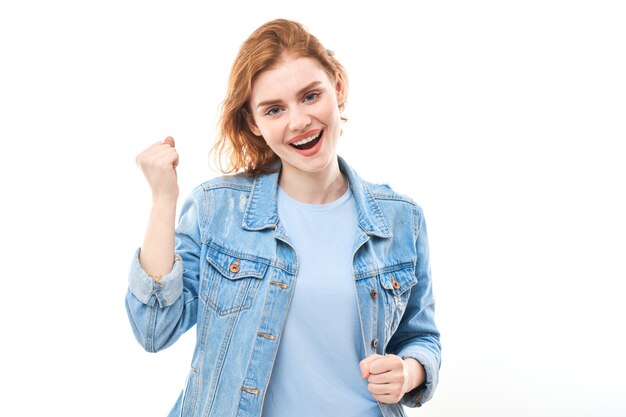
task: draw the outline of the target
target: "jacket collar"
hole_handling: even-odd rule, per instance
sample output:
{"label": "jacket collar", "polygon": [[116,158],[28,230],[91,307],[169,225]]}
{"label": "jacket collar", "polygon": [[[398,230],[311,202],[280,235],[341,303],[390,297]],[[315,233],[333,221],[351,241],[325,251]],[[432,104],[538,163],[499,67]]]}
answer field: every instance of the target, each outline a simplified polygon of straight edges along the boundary
{"label": "jacket collar", "polygon": [[[260,175],[255,178],[243,220],[243,228],[247,230],[262,230],[268,228],[275,228],[278,223],[277,196],[278,188],[278,181],[281,165],[279,160],[276,166],[276,172]],[[344,159],[338,156],[339,168],[347,177],[352,194],[355,200],[360,228],[367,234],[386,238],[392,236],[380,206],[374,197],[365,181],[346,163]]]}

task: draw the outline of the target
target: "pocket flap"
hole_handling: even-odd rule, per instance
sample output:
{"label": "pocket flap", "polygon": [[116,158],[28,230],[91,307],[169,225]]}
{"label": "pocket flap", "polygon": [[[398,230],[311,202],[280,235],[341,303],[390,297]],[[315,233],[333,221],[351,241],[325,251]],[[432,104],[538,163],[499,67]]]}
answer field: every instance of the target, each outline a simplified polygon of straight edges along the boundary
{"label": "pocket flap", "polygon": [[396,296],[400,295],[417,283],[417,279],[412,268],[405,268],[392,271],[391,272],[381,273],[379,277],[381,286]]}
{"label": "pocket flap", "polygon": [[268,262],[260,258],[248,255],[234,256],[223,252],[212,247],[208,247],[207,260],[210,264],[225,277],[232,280],[249,277],[258,278],[263,278],[268,266]]}

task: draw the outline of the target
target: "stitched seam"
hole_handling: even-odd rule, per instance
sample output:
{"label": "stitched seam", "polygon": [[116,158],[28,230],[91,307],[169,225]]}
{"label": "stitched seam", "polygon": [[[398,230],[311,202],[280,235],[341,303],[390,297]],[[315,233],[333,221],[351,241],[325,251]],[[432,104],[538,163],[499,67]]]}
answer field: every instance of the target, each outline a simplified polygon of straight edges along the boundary
{"label": "stitched seam", "polygon": [[208,247],[209,247],[220,253],[230,256],[237,259],[241,259],[250,261],[262,263],[267,265],[271,265],[272,263],[271,261],[265,258],[259,257],[254,255],[250,255],[245,253],[222,247],[222,246],[211,241],[207,241],[206,243]]}
{"label": "stitched seam", "polygon": [[202,184],[203,189],[208,192],[209,191],[221,189],[225,188],[239,191],[250,192],[252,189],[252,185],[239,184],[235,183],[219,182],[215,183],[215,182],[208,181]]}
{"label": "stitched seam", "polygon": [[277,260],[268,259],[235,251],[230,249],[225,248],[219,244],[212,241],[206,240],[205,244],[212,249],[223,254],[236,258],[265,264],[271,267],[278,268],[291,275],[295,275],[296,269],[288,266],[281,261]]}
{"label": "stitched seam", "polygon": [[393,272],[404,269],[415,269],[415,263],[411,261],[412,262],[404,262],[389,266],[384,267],[379,269],[374,269],[361,272],[355,273],[355,277],[358,279],[368,278],[382,274]]}
{"label": "stitched seam", "polygon": [[156,301],[150,309],[150,315],[148,327],[148,333],[146,339],[147,347],[146,345],[147,350],[151,352],[155,352],[155,343],[154,336],[156,332],[156,314],[157,308]]}

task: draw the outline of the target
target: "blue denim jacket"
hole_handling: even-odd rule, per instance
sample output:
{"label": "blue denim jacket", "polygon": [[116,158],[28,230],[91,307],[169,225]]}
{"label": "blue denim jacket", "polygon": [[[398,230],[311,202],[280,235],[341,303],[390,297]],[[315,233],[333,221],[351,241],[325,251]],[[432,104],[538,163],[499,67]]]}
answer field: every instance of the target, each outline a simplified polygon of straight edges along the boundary
{"label": "blue denim jacket", "polygon": [[[185,387],[169,416],[242,417],[257,417],[261,414],[263,402],[295,285],[298,270],[297,255],[291,245],[277,214],[278,172],[253,178],[243,174],[215,178],[196,187],[182,206],[175,241],[176,258],[172,271],[156,284],[139,266],[137,250],[131,265],[126,305],[131,325],[138,341],[147,351],[156,352],[169,346],[195,324],[197,341]],[[388,186],[366,183],[339,157],[340,170],[347,176],[357,207],[359,227],[355,232],[353,268],[365,354],[395,354],[403,358],[414,358],[424,365],[427,374],[426,383],[405,394],[398,404],[379,403],[382,416],[405,416],[402,406],[415,407],[430,399],[437,384],[440,361],[439,333],[434,322],[434,302],[432,293],[426,228],[421,208],[408,198],[394,192]]]}

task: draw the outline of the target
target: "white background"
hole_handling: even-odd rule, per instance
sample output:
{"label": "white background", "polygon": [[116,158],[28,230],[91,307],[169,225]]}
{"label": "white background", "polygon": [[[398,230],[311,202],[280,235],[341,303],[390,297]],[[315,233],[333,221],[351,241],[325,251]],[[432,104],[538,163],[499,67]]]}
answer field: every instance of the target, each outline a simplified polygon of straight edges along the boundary
{"label": "white background", "polygon": [[0,6],[0,108],[2,213],[0,217],[2,269],[0,312],[2,397],[0,415],[165,416],[182,388],[193,348],[194,331],[188,333],[174,346],[156,355],[145,353],[134,340],[124,307],[127,273],[133,251],[141,245],[150,207],[149,188],[133,159],[146,146],[169,135],[175,136],[180,158],[179,176],[182,199],[199,183],[217,174],[207,167],[207,152],[212,140],[230,66],[242,41],[259,25],[278,16],[302,21],[348,68],[350,90],[340,153],[367,179],[387,183],[416,199],[424,208],[429,227],[438,323],[442,334],[443,354],[440,385],[432,401],[407,415],[483,417],[626,416],[624,341],[626,258],[625,143],[626,135],[626,15],[619,1],[443,1],[415,3],[410,9],[402,2],[279,1],[231,2],[127,2],[7,1]]}

